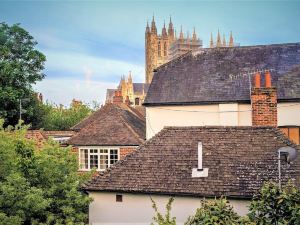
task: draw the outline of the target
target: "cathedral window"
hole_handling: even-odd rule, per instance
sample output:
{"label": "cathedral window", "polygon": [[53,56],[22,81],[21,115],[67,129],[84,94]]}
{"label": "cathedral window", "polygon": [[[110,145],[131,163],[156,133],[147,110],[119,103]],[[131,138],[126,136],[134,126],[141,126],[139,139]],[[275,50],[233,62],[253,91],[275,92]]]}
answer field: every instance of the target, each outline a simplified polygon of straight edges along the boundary
{"label": "cathedral window", "polygon": [[161,44],[159,40],[158,45],[158,56],[161,57]]}

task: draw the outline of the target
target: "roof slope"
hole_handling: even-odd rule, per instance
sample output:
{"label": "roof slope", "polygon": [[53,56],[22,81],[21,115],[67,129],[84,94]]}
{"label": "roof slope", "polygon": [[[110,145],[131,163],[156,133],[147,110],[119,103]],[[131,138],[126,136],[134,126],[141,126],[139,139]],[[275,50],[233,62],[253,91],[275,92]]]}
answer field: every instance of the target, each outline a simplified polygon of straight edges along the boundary
{"label": "roof slope", "polygon": [[181,57],[159,67],[153,78],[144,103],[145,105],[158,104],[179,104],[186,103],[193,104],[200,103],[238,101],[250,101],[249,78],[248,73],[260,70],[271,70],[273,85],[278,87],[278,97],[279,101],[295,99],[300,99],[300,43],[294,44],[287,44],[241,47],[204,49],[197,53],[188,53]]}
{"label": "roof slope", "polygon": [[[169,127],[164,129],[133,153],[127,156],[124,160],[119,162],[106,171],[93,178],[83,189],[90,190],[132,192],[183,195],[206,196],[215,196],[242,197],[240,198],[250,197],[260,188],[264,181],[269,180],[277,180],[278,175],[277,164],[277,151],[279,147],[290,145],[296,147],[277,129],[269,127]],[[208,173],[208,177],[196,178],[192,178],[192,168],[197,168],[197,145],[200,140],[203,146],[203,167],[209,169]],[[282,172],[283,182],[285,182],[289,176],[295,178],[297,172],[297,180],[300,176],[299,157],[297,163],[293,162],[289,168],[285,165],[282,166]]]}
{"label": "roof slope", "polygon": [[145,139],[145,121],[142,115],[136,110],[124,104],[114,104],[108,103],[89,117],[78,124],[73,128],[79,130],[79,132],[71,138],[67,144],[83,146],[102,145],[118,145],[122,146],[127,145],[139,145],[143,143]]}
{"label": "roof slope", "polygon": [[149,84],[143,83],[133,83],[133,90],[135,94],[142,94],[144,93],[142,92],[147,93],[149,86]]}

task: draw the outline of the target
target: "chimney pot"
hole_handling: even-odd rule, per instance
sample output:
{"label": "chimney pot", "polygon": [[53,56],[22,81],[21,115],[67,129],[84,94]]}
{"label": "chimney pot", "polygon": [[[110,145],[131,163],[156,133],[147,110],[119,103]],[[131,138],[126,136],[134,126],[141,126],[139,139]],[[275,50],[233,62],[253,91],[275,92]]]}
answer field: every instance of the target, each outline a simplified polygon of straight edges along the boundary
{"label": "chimney pot", "polygon": [[261,86],[261,76],[259,72],[258,71],[255,75],[255,86],[256,88],[260,88]]}
{"label": "chimney pot", "polygon": [[272,87],[271,86],[271,75],[269,71],[266,71],[265,74],[265,86],[268,88]]}

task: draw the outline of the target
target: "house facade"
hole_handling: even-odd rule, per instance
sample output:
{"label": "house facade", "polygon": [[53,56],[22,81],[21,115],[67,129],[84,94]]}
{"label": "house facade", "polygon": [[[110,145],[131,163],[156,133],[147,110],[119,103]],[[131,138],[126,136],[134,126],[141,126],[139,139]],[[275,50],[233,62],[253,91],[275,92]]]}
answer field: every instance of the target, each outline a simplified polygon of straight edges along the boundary
{"label": "house facade", "polygon": [[139,145],[143,144],[145,137],[145,123],[143,115],[137,110],[123,103],[122,96],[116,94],[114,98],[114,103],[108,103],[95,112],[90,116],[79,123],[72,128],[76,133],[67,143],[73,146],[73,151],[77,153],[78,155],[80,171],[88,171],[94,168],[98,171],[104,171],[118,161],[125,158],[126,155],[134,151]]}
{"label": "house facade", "polygon": [[251,91],[254,86],[255,74],[261,73],[261,86],[265,87],[265,72],[271,73],[271,86],[276,88],[277,94],[277,125],[299,145],[300,109],[300,44],[296,44],[287,44],[260,46],[203,49],[197,53],[189,53],[158,68],[150,86],[145,100],[147,129],[146,133],[147,139],[151,138],[166,126],[203,126],[207,125],[218,126],[251,126],[253,122],[252,112],[253,100],[251,97]]}
{"label": "house facade", "polygon": [[[288,139],[279,129],[270,127],[230,126],[225,127],[215,126],[205,126],[197,127],[166,127],[133,153],[128,155],[125,159],[117,163],[108,170],[94,177],[84,188],[94,200],[89,206],[89,223],[94,225],[113,224],[150,224],[154,214],[150,197],[156,201],[160,211],[164,212],[166,203],[172,195],[175,199],[172,207],[171,216],[176,216],[177,224],[184,224],[188,217],[194,214],[203,198],[212,198],[226,196],[230,203],[239,215],[245,215],[248,211],[248,206],[251,198],[260,188],[264,181],[272,180],[278,182],[277,150],[281,147],[289,146],[299,150],[297,146]],[[285,162],[282,166],[282,184],[286,183],[290,178],[299,186],[300,169],[299,158],[288,166]]]}

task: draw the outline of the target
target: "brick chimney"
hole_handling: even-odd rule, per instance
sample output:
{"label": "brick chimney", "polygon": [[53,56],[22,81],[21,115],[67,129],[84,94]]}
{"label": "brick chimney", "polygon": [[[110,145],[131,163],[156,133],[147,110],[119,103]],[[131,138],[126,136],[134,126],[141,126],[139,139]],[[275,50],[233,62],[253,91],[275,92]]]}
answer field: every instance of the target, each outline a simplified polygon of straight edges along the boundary
{"label": "brick chimney", "polygon": [[266,72],[265,73],[265,87],[261,87],[261,75],[260,73],[256,73],[254,78],[254,82],[255,84],[251,91],[252,114],[252,125],[255,126],[271,126],[276,127],[277,125],[277,89],[276,87],[272,87],[271,82],[271,75],[269,71],[268,71]]}
{"label": "brick chimney", "polygon": [[113,103],[116,104],[123,103],[123,98],[122,94],[120,90],[116,90],[114,95],[113,98]]}

